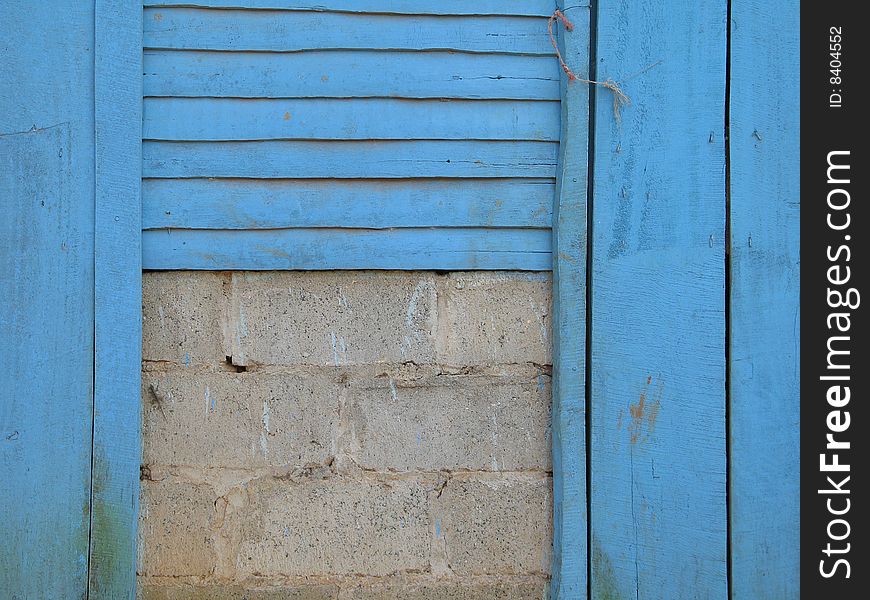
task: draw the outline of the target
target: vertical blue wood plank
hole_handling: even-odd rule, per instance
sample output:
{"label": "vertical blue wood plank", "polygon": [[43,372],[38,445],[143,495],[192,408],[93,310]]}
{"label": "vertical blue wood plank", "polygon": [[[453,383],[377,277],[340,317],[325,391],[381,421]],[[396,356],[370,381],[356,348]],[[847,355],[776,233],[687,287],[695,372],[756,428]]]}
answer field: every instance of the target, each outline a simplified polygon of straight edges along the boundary
{"label": "vertical blue wood plank", "polygon": [[142,9],[138,0],[96,0],[95,87],[96,152],[95,319],[96,358],[95,362],[93,507],[90,558],[90,599],[135,598],[136,535],[140,454],[141,284],[141,189]]}
{"label": "vertical blue wood plank", "polygon": [[799,5],[783,0],[737,0],[732,3],[731,38],[730,141],[731,294],[730,299],[730,465],[732,596],[735,600],[799,597],[799,382],[799,82]]}
{"label": "vertical blue wood plank", "polygon": [[463,0],[307,0],[300,1],[282,0],[146,0],[142,3],[147,7],[198,6],[229,8],[267,9],[286,10],[362,13],[458,15],[509,15],[548,16],[553,8],[553,0],[478,0],[474,2]]}
{"label": "vertical blue wood plank", "polygon": [[[554,317],[553,368],[552,447],[554,480],[554,547],[550,597],[554,600],[584,599],[587,589],[586,400],[585,394],[586,340],[587,179],[588,175],[589,89],[585,83],[571,82],[564,76],[562,83],[561,138],[553,219],[553,311]],[[560,30],[559,45],[563,59],[582,74],[589,66],[590,10],[589,6],[575,6],[563,11],[573,25],[573,31]]]}
{"label": "vertical blue wood plank", "polygon": [[0,215],[0,354],[3,358],[0,382],[0,598],[84,598],[87,592],[87,556],[90,484],[93,356],[93,91],[89,84],[93,75],[93,4],[79,0],[34,2],[0,1]]}
{"label": "vertical blue wood plank", "polygon": [[593,598],[723,598],[727,597],[726,552],[727,540],[725,402],[725,162],[724,127],[726,45],[726,0],[679,1],[635,0],[600,5],[597,36],[598,78],[619,80],[633,103],[622,111],[621,122],[614,117],[611,91],[598,88],[596,102],[592,260],[591,525]]}

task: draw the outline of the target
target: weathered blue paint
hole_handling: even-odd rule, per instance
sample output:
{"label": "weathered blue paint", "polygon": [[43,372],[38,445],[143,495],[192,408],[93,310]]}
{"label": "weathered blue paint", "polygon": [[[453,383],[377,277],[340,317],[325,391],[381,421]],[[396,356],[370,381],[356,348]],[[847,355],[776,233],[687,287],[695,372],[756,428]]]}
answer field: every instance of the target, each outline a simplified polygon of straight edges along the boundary
{"label": "weathered blue paint", "polygon": [[[562,84],[561,123],[562,127],[557,185],[553,216],[553,353],[552,444],[554,508],[554,531],[550,597],[554,600],[571,600],[585,597],[587,589],[587,533],[588,523],[586,467],[586,362],[587,202],[589,122],[589,89],[587,83],[569,82],[566,76]],[[565,16],[573,23],[573,32],[563,32],[559,41],[560,52],[567,63],[583,74],[589,67],[590,7],[576,6],[564,9]]]}
{"label": "weathered blue paint", "polygon": [[96,0],[95,55],[95,302],[95,345],[92,507],[89,588],[89,600],[135,598],[137,529],[139,499],[141,395],[140,381],[141,365],[141,149],[142,93],[141,65],[142,13],[138,0]]}
{"label": "weathered blue paint", "polygon": [[368,97],[504,99],[559,100],[559,72],[557,61],[548,56],[438,52],[342,51],[277,53],[273,52],[232,52],[147,50],[144,55],[144,92],[148,96],[271,98]]}
{"label": "weathered blue paint", "polygon": [[549,229],[496,228],[481,234],[480,229],[456,228],[441,229],[425,228],[405,228],[382,230],[320,228],[316,229],[280,229],[235,231],[178,229],[143,231],[143,267],[149,269],[274,270],[394,269],[483,270],[506,269],[541,271],[552,269],[551,246],[551,233]]}
{"label": "weathered blue paint", "polygon": [[174,140],[197,141],[294,139],[341,140],[392,140],[401,139],[559,141],[560,115],[557,101],[415,100],[374,98],[352,100],[331,98],[304,99],[166,98],[147,98],[144,104],[144,138],[150,140]]}
{"label": "weathered blue paint", "polygon": [[265,229],[299,227],[341,227],[350,224],[357,228],[376,229],[404,227],[517,227],[550,228],[555,185],[552,179],[529,179],[385,180],[285,180],[207,179],[143,179],[143,194],[149,201],[143,205],[143,229],[178,228],[223,229]]}
{"label": "weathered blue paint", "polygon": [[799,551],[800,545],[799,458],[799,207],[799,6],[787,1],[736,0],[732,3],[730,107],[730,207],[731,243],[730,330],[730,475],[732,578],[732,599],[799,598]]}
{"label": "weathered blue paint", "polygon": [[592,593],[596,598],[725,598],[727,536],[725,426],[725,166],[724,121],[727,9],[725,0],[635,1],[599,5],[597,41],[598,78],[619,80],[632,102],[616,120],[610,90],[597,90],[592,248],[591,531]]}
{"label": "weathered blue paint", "polygon": [[411,17],[381,14],[340,13],[317,11],[209,10],[185,8],[155,8],[144,10],[144,43],[147,48],[166,49],[272,51],[297,51],[326,49],[455,50],[468,52],[554,55],[544,18],[501,16],[419,16]]}
{"label": "weathered blue paint", "polygon": [[74,0],[33,3],[12,0],[0,3],[0,51],[3,73],[0,79],[0,226],[0,353],[4,359],[0,375],[0,595],[4,598],[84,598],[87,592],[87,573],[93,374],[93,225],[93,101],[93,53],[94,15],[92,3]]}
{"label": "weathered blue paint", "polygon": [[555,176],[558,144],[554,142],[441,141],[416,140],[412,141],[269,141],[234,142],[143,142],[143,177],[194,178],[201,177],[266,179],[287,178],[337,178],[469,178],[526,177],[543,178]]}
{"label": "weathered blue paint", "polygon": [[[144,41],[141,4],[127,0],[95,0],[95,5],[58,1],[0,8],[10,86],[0,88],[0,202],[9,219],[0,223],[1,341],[9,367],[0,372],[0,478],[16,485],[0,487],[0,590],[24,597],[134,597],[139,450],[140,269],[554,269],[554,556],[551,598],[584,598],[588,563],[593,597],[725,597],[726,585],[724,274],[725,218],[724,158],[725,1],[665,5],[647,0],[599,8],[598,77],[619,79],[634,102],[616,120],[609,90],[597,90],[592,324],[585,323],[588,85],[566,82],[545,35],[553,0],[322,0],[310,3],[267,0],[145,1]],[[797,481],[769,480],[764,467],[774,462],[779,472],[797,472],[797,422],[772,432],[760,424],[797,413],[797,160],[791,140],[797,135],[797,87],[796,47],[797,14],[790,6],[748,0],[733,5],[731,107],[731,465],[733,598],[797,595]],[[562,56],[580,76],[589,67],[590,8],[574,4],[564,10],[576,29],[558,35]],[[586,482],[585,358],[591,353],[591,482]],[[765,24],[775,17],[788,24],[772,34]],[[586,325],[592,327],[592,348],[585,348]]]}
{"label": "weathered blue paint", "polygon": [[548,16],[552,13],[554,6],[553,0],[477,0],[473,3],[466,0],[325,0],[304,1],[264,0],[145,0],[145,6],[152,7],[187,6],[292,10],[361,13],[454,15],[507,15]]}

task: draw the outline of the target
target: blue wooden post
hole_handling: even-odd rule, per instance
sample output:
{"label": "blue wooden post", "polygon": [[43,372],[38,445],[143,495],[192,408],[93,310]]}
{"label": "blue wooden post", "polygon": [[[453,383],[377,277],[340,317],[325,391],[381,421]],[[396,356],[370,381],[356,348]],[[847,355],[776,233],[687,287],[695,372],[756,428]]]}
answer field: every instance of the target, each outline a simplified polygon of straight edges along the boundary
{"label": "blue wooden post", "polygon": [[89,2],[56,0],[41,3],[5,2],[0,5],[0,33],[4,46],[4,80],[15,84],[0,88],[0,200],[4,217],[0,222],[0,343],[5,362],[0,372],[0,501],[0,594],[5,598],[133,598],[135,593],[135,559],[139,469],[141,262],[140,243],[141,101],[141,3],[133,0],[100,0]]}
{"label": "blue wooden post", "polygon": [[141,229],[142,11],[140,0],[96,0],[95,87],[95,345],[92,506],[90,557],[90,599],[135,598],[141,422]]}
{"label": "blue wooden post", "polygon": [[799,92],[799,5],[783,0],[737,0],[732,3],[730,103],[730,213],[731,235],[730,337],[730,464],[732,599],[799,598],[800,501],[799,454],[799,324]]}
{"label": "blue wooden post", "polygon": [[0,595],[4,598],[83,598],[87,592],[87,577],[94,349],[93,158],[93,64],[94,12],[92,3],[74,0],[43,2],[12,1],[0,2],[0,33],[3,74],[0,78],[0,318],[0,484]]}
{"label": "blue wooden post", "polygon": [[725,323],[725,128],[726,4],[725,0],[633,1],[599,5],[597,40],[598,78],[618,80],[633,102],[615,119],[611,91],[599,88],[596,98],[592,236],[591,528],[592,593],[594,598],[726,598],[726,564]]}
{"label": "blue wooden post", "polygon": [[[554,548],[550,597],[554,600],[567,600],[585,597],[587,589],[586,398],[586,301],[588,144],[589,128],[589,89],[587,84],[562,78],[561,137],[556,195],[553,213],[553,370],[552,453],[554,479]],[[563,59],[582,75],[589,68],[590,6],[574,6],[563,11],[573,26],[573,31],[560,30],[558,43]]]}

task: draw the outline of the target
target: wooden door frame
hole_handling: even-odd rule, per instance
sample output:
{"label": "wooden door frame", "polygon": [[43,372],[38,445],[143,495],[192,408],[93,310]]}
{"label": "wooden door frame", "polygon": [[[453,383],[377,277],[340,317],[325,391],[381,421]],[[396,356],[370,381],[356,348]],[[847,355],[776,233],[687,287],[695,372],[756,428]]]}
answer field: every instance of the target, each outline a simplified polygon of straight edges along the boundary
{"label": "wooden door frame", "polygon": [[[95,339],[94,420],[89,587],[91,598],[135,598],[136,560],[141,452],[141,327],[142,269],[141,249],[142,79],[142,0],[95,0]],[[564,78],[562,82],[562,130],[553,223],[553,357],[552,440],[554,492],[554,524],[551,598],[584,598],[586,594],[587,558],[585,381],[586,329],[586,239],[588,158],[589,86]],[[565,9],[563,0],[557,3],[574,26],[573,33],[562,31],[557,39],[563,60],[584,70],[589,66],[590,5],[585,3]]]}

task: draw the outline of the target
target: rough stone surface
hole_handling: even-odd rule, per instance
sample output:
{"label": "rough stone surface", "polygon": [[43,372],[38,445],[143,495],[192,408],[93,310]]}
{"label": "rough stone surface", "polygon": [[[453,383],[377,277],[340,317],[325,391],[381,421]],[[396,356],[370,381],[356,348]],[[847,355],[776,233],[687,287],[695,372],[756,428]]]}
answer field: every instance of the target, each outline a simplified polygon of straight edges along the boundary
{"label": "rough stone surface", "polygon": [[219,364],[225,360],[224,327],[226,320],[227,294],[229,275],[224,273],[204,272],[175,272],[147,272],[143,278],[143,361],[167,361],[183,365]]}
{"label": "rough stone surface", "polygon": [[404,582],[365,583],[342,589],[338,600],[544,600],[547,595],[547,580],[544,576],[517,581],[468,579],[460,578],[456,581]]}
{"label": "rough stone surface", "polygon": [[222,585],[218,584],[206,585],[183,585],[173,584],[167,585],[147,584],[142,587],[139,596],[140,600],[336,600],[338,596],[338,587],[334,585],[308,585],[273,587],[262,588],[236,585]]}
{"label": "rough stone surface", "polygon": [[140,586],[138,600],[545,600],[547,596],[547,578],[535,577],[493,578],[455,578],[451,580],[411,577],[343,579],[331,584],[303,583],[266,586],[258,581],[241,584],[191,584],[145,580]]}
{"label": "rough stone surface", "polygon": [[233,273],[231,322],[233,355],[236,364],[291,365],[295,364],[352,365],[407,361],[432,362],[435,353],[436,299],[435,280],[432,275],[385,272],[315,273],[248,273]]}
{"label": "rough stone surface", "polygon": [[351,380],[347,394],[350,437],[348,450],[364,468],[401,471],[427,470],[479,470],[483,471],[549,469],[549,379],[531,370],[523,374],[503,376],[470,376],[446,373],[434,374],[417,370],[399,369],[371,379]]}
{"label": "rough stone surface", "polygon": [[143,396],[146,400],[143,424],[144,439],[143,458],[145,464],[196,466],[211,468],[255,468],[269,466],[295,467],[324,462],[335,453],[334,444],[338,419],[339,385],[336,374],[328,372],[283,374],[261,373],[196,372],[183,370],[168,372],[143,372]]}
{"label": "rough stone surface", "polygon": [[261,482],[248,488],[251,506],[243,524],[238,562],[239,572],[244,575],[272,576],[289,575],[342,575],[351,574],[386,575],[398,572],[425,571],[429,566],[429,523],[428,519],[429,489],[419,480],[399,481],[335,478],[327,477],[299,483],[275,480]]}
{"label": "rough stone surface", "polygon": [[546,597],[551,543],[549,276],[523,273],[319,272],[156,272],[143,275],[143,458],[138,575],[140,600],[279,600],[541,600]]}
{"label": "rough stone surface", "polygon": [[206,576],[212,572],[217,559],[213,539],[216,494],[210,486],[167,480],[159,482],[141,481],[140,496],[141,503],[139,525],[140,541],[138,557],[140,574],[167,576]]}
{"label": "rough stone surface", "polygon": [[439,361],[451,365],[505,364],[530,362],[541,364],[551,364],[551,288],[549,276],[544,274],[482,273],[453,273],[440,280],[439,299]]}
{"label": "rough stone surface", "polygon": [[531,476],[510,476],[478,479],[465,475],[450,480],[433,503],[432,512],[435,523],[436,537],[442,541],[450,570],[457,575],[489,574],[548,574],[551,556],[552,525],[551,521],[552,483],[550,479]]}

